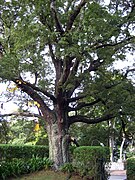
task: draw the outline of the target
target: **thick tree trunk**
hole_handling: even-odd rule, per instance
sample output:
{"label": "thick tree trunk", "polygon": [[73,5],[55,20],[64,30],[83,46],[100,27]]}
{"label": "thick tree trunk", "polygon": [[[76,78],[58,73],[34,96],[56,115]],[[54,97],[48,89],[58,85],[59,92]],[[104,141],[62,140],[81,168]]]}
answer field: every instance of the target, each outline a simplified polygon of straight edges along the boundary
{"label": "thick tree trunk", "polygon": [[69,142],[69,137],[67,133],[66,133],[64,129],[65,128],[61,129],[59,124],[58,123],[54,123],[52,124],[47,126],[48,137],[49,141],[49,156],[50,160],[52,160],[54,164],[54,168],[57,170],[63,165],[68,162],[69,162],[69,154],[68,150]]}

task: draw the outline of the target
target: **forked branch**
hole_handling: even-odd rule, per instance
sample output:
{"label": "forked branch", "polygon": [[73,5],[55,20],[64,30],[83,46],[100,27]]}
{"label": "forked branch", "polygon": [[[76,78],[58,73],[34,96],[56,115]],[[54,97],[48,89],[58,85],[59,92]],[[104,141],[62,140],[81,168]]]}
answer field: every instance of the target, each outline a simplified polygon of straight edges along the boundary
{"label": "forked branch", "polygon": [[52,15],[54,18],[55,23],[56,27],[56,29],[59,33],[60,32],[61,35],[62,33],[63,35],[64,31],[61,24],[57,14],[56,6],[55,2],[57,1],[55,0],[51,0],[50,8],[51,8]]}
{"label": "forked branch", "polygon": [[67,23],[66,32],[70,30],[71,29],[76,18],[79,14],[81,10],[85,5],[87,2],[87,0],[81,0],[80,4],[77,6],[71,14]]}

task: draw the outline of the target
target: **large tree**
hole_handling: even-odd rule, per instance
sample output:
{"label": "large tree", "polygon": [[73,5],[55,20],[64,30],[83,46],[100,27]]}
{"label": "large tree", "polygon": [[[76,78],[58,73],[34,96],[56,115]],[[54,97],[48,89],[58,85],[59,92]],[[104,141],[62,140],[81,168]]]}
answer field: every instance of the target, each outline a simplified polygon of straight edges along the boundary
{"label": "large tree", "polygon": [[[133,97],[129,95],[132,88],[128,88],[131,83],[127,78],[128,74],[134,71],[134,68],[126,70],[125,74],[121,74],[113,69],[113,62],[120,59],[125,61],[126,57],[126,53],[132,52],[134,48],[134,34],[133,36],[134,11],[135,7],[134,0],[129,0],[125,1],[121,0],[117,1],[112,0],[107,7],[102,1],[86,0],[39,0],[41,1],[31,0],[19,1],[13,0],[1,2],[0,9],[1,7],[0,28],[1,33],[0,52],[0,77],[4,80],[13,81],[21,91],[27,94],[37,105],[39,109],[39,114],[45,120],[47,132],[48,133],[50,158],[54,161],[54,166],[57,170],[61,165],[69,161],[68,151],[68,147],[70,139],[68,131],[70,126],[76,122],[82,122],[92,124],[110,120],[119,115],[123,115],[126,108],[125,100],[133,101]],[[131,114],[132,110],[127,113]]]}

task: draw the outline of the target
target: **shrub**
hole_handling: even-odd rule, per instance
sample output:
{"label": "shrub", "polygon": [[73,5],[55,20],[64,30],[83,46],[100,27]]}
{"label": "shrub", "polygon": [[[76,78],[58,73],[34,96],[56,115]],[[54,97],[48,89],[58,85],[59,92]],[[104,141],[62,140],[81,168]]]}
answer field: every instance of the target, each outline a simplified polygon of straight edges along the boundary
{"label": "shrub", "polygon": [[25,174],[39,170],[48,168],[52,166],[52,162],[47,158],[34,157],[32,158],[27,160],[21,159],[14,159],[10,161],[4,161],[0,162],[0,179],[4,180],[11,176],[15,177],[20,175]]}
{"label": "shrub", "polygon": [[104,179],[105,180],[108,178],[108,175],[106,171],[105,170],[105,166],[108,161],[109,163],[109,148],[105,147],[95,146],[84,146],[80,147],[77,147],[74,151],[74,165],[82,176],[84,176],[86,175],[91,177],[95,179],[94,180]]}
{"label": "shrub", "polygon": [[131,158],[135,156],[135,151],[130,151],[132,152],[128,151],[126,153],[126,157],[129,158]]}
{"label": "shrub", "polygon": [[131,180],[135,180],[135,157],[131,157],[133,158],[128,158],[127,161],[127,179],[129,180],[133,179]]}
{"label": "shrub", "polygon": [[61,167],[61,171],[69,173],[71,173],[75,171],[75,167],[73,167],[72,163],[66,163]]}
{"label": "shrub", "polygon": [[15,158],[19,158],[17,159],[23,158],[28,159],[33,157],[33,156],[37,157],[36,156],[44,158],[42,157],[48,157],[49,155],[49,150],[48,146],[31,145],[31,146],[24,145],[20,146],[16,145],[9,145],[1,144],[0,147],[0,160],[4,160],[8,159],[9,160]]}

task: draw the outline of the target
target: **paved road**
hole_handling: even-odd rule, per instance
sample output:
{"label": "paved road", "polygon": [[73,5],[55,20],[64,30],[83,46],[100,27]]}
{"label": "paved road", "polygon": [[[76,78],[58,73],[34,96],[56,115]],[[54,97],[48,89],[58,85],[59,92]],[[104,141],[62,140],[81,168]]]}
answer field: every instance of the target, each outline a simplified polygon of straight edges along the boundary
{"label": "paved road", "polygon": [[113,171],[110,173],[111,175],[109,179],[110,180],[126,180],[126,171]]}
{"label": "paved road", "polygon": [[109,179],[110,180],[126,180],[126,176],[124,175],[118,175],[120,176],[116,175],[112,175]]}

